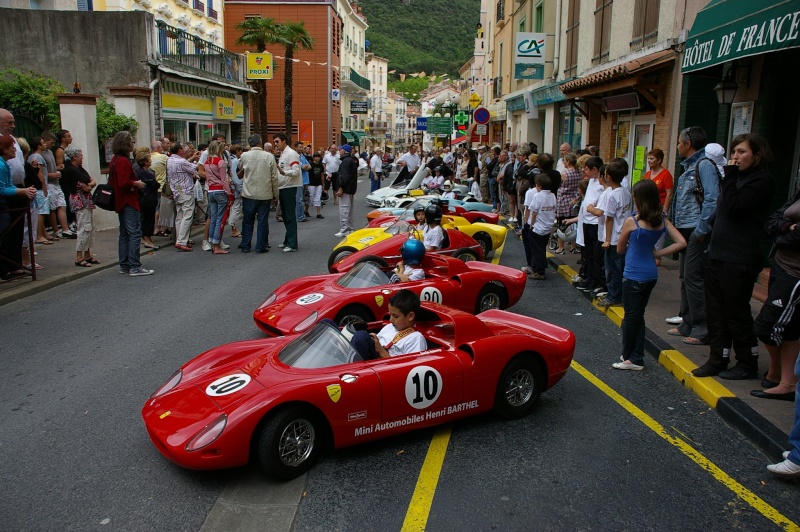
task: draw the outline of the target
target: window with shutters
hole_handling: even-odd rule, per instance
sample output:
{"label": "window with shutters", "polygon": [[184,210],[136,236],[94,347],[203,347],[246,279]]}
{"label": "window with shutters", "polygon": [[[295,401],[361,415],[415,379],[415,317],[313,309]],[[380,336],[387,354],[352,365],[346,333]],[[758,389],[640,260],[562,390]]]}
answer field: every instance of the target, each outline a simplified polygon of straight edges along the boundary
{"label": "window with shutters", "polygon": [[576,75],[577,70],[578,41],[580,18],[580,0],[569,0],[568,20],[566,30],[566,42],[567,46],[564,69],[564,77],[570,77]]}
{"label": "window with shutters", "polygon": [[592,64],[595,65],[607,61],[609,56],[611,25],[613,0],[596,0],[595,21],[594,52],[592,58]]}
{"label": "window with shutters", "polygon": [[544,1],[540,0],[535,7],[534,22],[534,31],[540,33],[544,31]]}
{"label": "window with shutters", "polygon": [[93,4],[92,0],[78,0],[77,3],[77,10],[80,11],[93,11]]}
{"label": "window with shutters", "polygon": [[632,39],[630,43],[631,50],[637,50],[653,44],[658,41],[658,27],[660,4],[660,0],[636,0],[635,6]]}

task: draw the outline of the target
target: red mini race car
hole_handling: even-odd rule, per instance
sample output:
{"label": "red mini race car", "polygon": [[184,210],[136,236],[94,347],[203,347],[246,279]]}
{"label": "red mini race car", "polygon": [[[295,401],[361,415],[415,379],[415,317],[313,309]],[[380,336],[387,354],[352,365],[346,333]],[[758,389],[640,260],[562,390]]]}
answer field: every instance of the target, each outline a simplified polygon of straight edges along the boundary
{"label": "red mini race car", "polygon": [[464,262],[451,257],[428,254],[421,265],[427,276],[424,280],[390,284],[388,275],[371,262],[362,262],[344,274],[306,276],[284,284],[274,292],[255,310],[253,317],[257,325],[270,336],[303,333],[321,319],[328,318],[343,326],[354,320],[371,322],[384,317],[388,311],[388,302],[393,293],[402,288],[411,290],[419,295],[421,300],[444,304],[471,313],[477,313],[491,309],[504,309],[514,305],[520,298],[526,286],[527,276],[520,270],[477,261]]}
{"label": "red mini race car", "polygon": [[[217,347],[190,360],[148,399],[141,412],[148,433],[156,448],[167,458],[184,467],[195,469],[235,468],[256,460],[270,476],[288,480],[308,471],[324,444],[339,448],[459,419],[492,410],[506,419],[528,415],[540,394],[556,384],[568,371],[575,345],[574,333],[543,321],[499,310],[485,311],[480,317],[426,302],[419,313],[417,328],[427,340],[427,351],[363,362],[342,333],[329,323],[320,323],[301,335],[238,342]],[[369,330],[376,331],[384,323],[372,323]]]}
{"label": "red mini race car", "polygon": [[[355,264],[363,262],[372,262],[385,271],[395,268],[396,264],[401,260],[401,248],[403,244],[410,236],[408,230],[409,224],[403,222],[394,224],[396,228],[400,227],[394,235],[387,239],[383,240],[359,250],[346,244],[337,246],[331,254],[328,260],[329,273],[343,273],[349,271]],[[463,261],[483,261],[485,257],[482,245],[468,235],[456,229],[445,229],[441,249],[427,252],[427,255],[452,256]]]}

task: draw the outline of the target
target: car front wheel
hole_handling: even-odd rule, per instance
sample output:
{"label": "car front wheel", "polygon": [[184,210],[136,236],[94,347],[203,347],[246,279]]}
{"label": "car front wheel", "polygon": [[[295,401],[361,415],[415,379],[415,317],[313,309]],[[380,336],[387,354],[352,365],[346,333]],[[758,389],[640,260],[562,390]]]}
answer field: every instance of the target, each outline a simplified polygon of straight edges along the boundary
{"label": "car front wheel", "polygon": [[475,313],[477,314],[486,310],[495,309],[499,309],[501,310],[505,308],[503,290],[499,287],[493,284],[487,284],[481,291],[478,296],[476,304],[476,309]]}
{"label": "car front wheel", "polygon": [[312,466],[318,455],[322,441],[322,428],[315,413],[308,408],[298,407],[293,407],[277,412],[270,416],[261,429],[258,441],[258,455],[261,466],[267,474],[278,479],[289,480],[297,477],[304,473]]}
{"label": "car front wheel", "polygon": [[516,357],[510,361],[504,369],[498,381],[495,400],[495,412],[501,417],[508,419],[515,419],[527,415],[533,407],[544,386],[544,377],[542,368],[531,355],[524,354]]}
{"label": "car front wheel", "polygon": [[343,246],[333,250],[328,260],[328,270],[330,271],[332,266],[347,257],[358,251],[354,248],[349,246]]}

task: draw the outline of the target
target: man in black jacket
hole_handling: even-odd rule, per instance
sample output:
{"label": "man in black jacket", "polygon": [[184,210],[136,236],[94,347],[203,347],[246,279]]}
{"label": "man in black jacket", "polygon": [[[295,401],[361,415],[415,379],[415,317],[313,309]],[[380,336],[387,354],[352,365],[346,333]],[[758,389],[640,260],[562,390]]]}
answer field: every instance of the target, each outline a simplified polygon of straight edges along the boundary
{"label": "man in black jacket", "polygon": [[357,174],[359,166],[358,162],[352,157],[352,147],[346,144],[340,147],[339,188],[336,193],[339,199],[340,231],[334,235],[337,237],[342,237],[355,230],[355,224],[353,210],[353,204],[354,198],[357,188]]}

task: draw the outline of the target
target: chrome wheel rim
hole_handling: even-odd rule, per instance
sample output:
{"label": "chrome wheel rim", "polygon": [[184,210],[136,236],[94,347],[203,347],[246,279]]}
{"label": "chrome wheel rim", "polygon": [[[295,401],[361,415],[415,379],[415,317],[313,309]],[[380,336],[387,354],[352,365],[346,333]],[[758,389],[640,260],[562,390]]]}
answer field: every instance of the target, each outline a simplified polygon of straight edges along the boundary
{"label": "chrome wheel rim", "polygon": [[334,259],[333,264],[337,263],[341,261],[347,257],[353,254],[353,252],[351,251],[342,251],[335,256]]}
{"label": "chrome wheel rim", "polygon": [[505,393],[508,404],[513,407],[520,407],[527,403],[532,398],[534,387],[534,382],[532,373],[529,370],[521,369],[514,372],[508,380]]}
{"label": "chrome wheel rim", "polygon": [[467,262],[475,260],[473,255],[469,253],[463,253],[455,257],[464,262]]}
{"label": "chrome wheel rim", "polygon": [[305,419],[298,419],[288,424],[281,434],[278,447],[278,451],[281,462],[286,465],[291,467],[298,466],[308,459],[312,452],[314,447],[315,437],[315,431],[312,423]]}
{"label": "chrome wheel rim", "polygon": [[479,307],[481,311],[492,309],[499,309],[501,304],[500,297],[497,293],[490,293],[483,296],[480,303]]}

